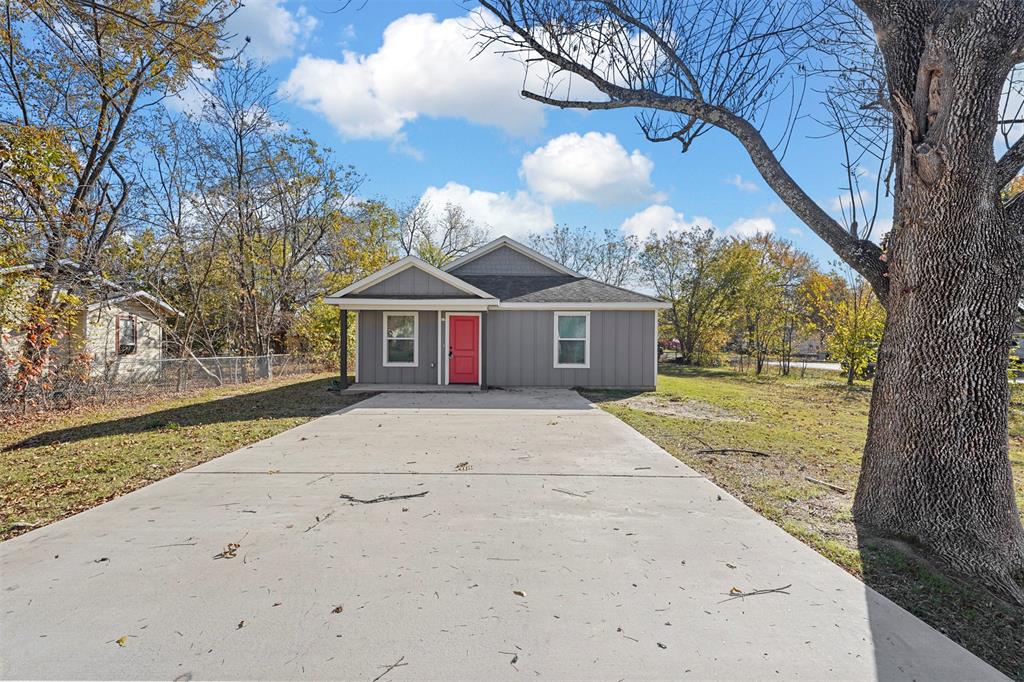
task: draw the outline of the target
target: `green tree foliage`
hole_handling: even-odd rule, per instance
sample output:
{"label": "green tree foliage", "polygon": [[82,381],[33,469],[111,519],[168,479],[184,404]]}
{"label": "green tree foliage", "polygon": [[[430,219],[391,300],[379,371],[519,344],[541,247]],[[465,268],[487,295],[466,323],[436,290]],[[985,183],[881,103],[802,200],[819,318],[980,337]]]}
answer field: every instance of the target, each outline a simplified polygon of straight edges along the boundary
{"label": "green tree foliage", "polygon": [[868,366],[877,361],[877,351],[880,344],[885,320],[885,311],[868,284],[852,273],[846,278],[834,273],[830,275],[816,273],[805,281],[800,290],[806,325],[811,330],[820,333],[826,350],[831,358],[840,362],[850,385],[857,378],[866,378]]}
{"label": "green tree foliage", "polygon": [[752,238],[734,243],[731,248],[737,261],[744,264],[743,270],[745,277],[738,299],[737,321],[740,351],[753,358],[755,373],[760,374],[764,371],[766,361],[772,356],[780,358],[780,372],[788,375],[794,340],[800,316],[799,286],[813,269],[810,257],[794,248],[790,242],[768,235],[757,235]]}
{"label": "green tree foliage", "polygon": [[742,252],[727,240],[719,237],[709,228],[670,232],[665,237],[649,236],[638,259],[645,283],[662,298],[672,303],[672,307],[662,313],[662,324],[670,329],[679,343],[681,361],[687,364],[710,364],[715,362],[728,337],[742,290],[749,276],[750,264]]}

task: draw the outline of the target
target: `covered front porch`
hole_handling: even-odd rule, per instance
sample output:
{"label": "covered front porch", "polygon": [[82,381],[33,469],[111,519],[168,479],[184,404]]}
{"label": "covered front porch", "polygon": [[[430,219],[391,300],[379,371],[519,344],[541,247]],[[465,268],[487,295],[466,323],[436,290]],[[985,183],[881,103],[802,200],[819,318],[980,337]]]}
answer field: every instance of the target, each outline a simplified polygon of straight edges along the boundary
{"label": "covered front porch", "polygon": [[341,308],[339,314],[341,344],[339,374],[343,389],[349,387],[349,325],[354,323],[354,387],[368,391],[388,391],[399,390],[418,391],[448,389],[453,391],[478,390],[485,385],[484,368],[485,319],[487,312],[480,303],[457,303],[452,307],[429,309],[407,299],[400,301],[389,301],[387,306],[359,307],[350,317],[348,308]]}

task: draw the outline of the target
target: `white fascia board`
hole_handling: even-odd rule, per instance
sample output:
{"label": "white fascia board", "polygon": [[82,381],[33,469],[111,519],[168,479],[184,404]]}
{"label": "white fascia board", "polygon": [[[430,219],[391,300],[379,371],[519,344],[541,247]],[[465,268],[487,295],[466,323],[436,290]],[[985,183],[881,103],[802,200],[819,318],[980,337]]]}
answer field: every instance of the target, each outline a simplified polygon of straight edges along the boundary
{"label": "white fascia board", "polygon": [[476,250],[444,266],[445,271],[453,270],[477,259],[491,252],[500,247],[505,246],[554,270],[563,274],[576,277],[583,277],[583,276],[548,257],[506,236],[501,236]]}
{"label": "white fascia board", "polygon": [[484,299],[453,299],[449,298],[433,299],[390,299],[347,297],[339,298],[333,296],[324,298],[325,303],[350,310],[442,310],[483,311],[494,307],[499,303],[498,299],[492,297]]}
{"label": "white fascia board", "polygon": [[551,310],[555,311],[578,310],[582,311],[591,310],[653,310],[671,308],[671,303],[663,301],[651,301],[649,302],[557,302],[553,303],[533,302],[501,302],[497,305],[497,309],[542,310]]}
{"label": "white fascia board", "polygon": [[358,293],[375,284],[401,272],[411,267],[415,267],[428,274],[468,294],[485,298],[493,298],[490,294],[414,256],[408,256],[364,278],[355,282],[325,298],[325,302],[332,303],[332,299],[337,299],[352,294]]}

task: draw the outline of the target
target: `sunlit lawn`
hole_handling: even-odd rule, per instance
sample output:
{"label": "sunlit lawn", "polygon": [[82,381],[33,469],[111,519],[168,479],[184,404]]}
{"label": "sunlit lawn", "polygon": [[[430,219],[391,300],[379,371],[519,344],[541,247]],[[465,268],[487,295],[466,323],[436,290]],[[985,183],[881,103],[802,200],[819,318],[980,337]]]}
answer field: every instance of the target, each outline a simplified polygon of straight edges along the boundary
{"label": "sunlit lawn", "polygon": [[6,423],[0,431],[0,540],[83,510],[253,442],[258,441],[345,406],[365,396],[340,395],[326,390],[334,375],[307,375],[287,379],[217,388],[186,395],[112,407],[87,407],[67,412],[49,414],[19,423]]}
{"label": "sunlit lawn", "polygon": [[[663,363],[656,392],[640,396],[618,392],[592,392],[588,396],[798,538],[1011,676],[1024,679],[1024,613],[950,579],[918,561],[909,559],[892,547],[859,538],[852,520],[851,509],[866,431],[871,384],[860,382],[849,388],[839,376],[818,371],[805,377],[779,377],[771,367],[767,376],[757,377],[727,369],[698,369]],[[1018,503],[1024,510],[1024,405],[1013,408],[1011,423],[1011,453]],[[726,448],[755,450],[768,456],[732,452],[698,453]],[[678,406],[684,406],[691,416],[678,416]]]}

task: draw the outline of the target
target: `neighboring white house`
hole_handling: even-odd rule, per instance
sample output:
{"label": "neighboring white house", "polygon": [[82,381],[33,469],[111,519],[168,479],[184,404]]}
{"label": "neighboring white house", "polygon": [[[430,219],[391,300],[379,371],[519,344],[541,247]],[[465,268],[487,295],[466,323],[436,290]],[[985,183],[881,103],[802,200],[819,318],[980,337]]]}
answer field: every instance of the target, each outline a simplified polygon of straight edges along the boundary
{"label": "neighboring white house", "polygon": [[[72,261],[61,261],[62,268],[74,275],[80,286],[78,295],[81,301],[64,336],[52,353],[55,363],[63,364],[80,357],[92,364],[92,375],[135,380],[153,377],[158,373],[163,355],[165,321],[181,315],[179,311],[145,291],[127,291],[112,282],[90,273],[83,273],[81,268]],[[0,349],[8,362],[20,354],[25,339],[20,331],[24,317],[24,305],[38,288],[40,264],[34,263],[0,269],[0,275],[5,281],[0,293]]]}

